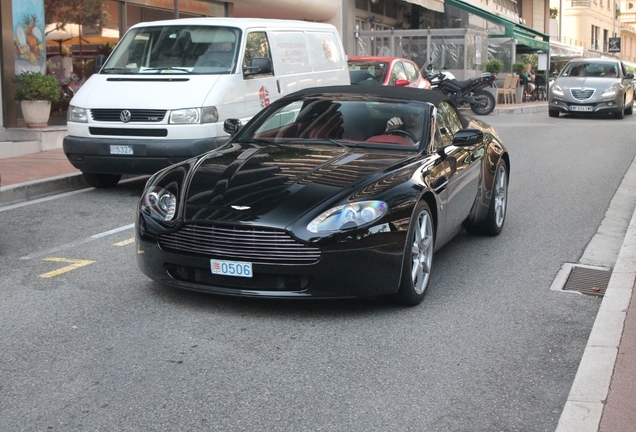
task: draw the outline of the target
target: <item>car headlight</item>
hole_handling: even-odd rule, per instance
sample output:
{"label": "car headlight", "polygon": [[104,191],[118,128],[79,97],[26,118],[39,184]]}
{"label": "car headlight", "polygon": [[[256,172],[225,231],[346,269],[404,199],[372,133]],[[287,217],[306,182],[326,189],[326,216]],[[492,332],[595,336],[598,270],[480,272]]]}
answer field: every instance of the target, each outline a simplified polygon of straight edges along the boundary
{"label": "car headlight", "polygon": [[84,123],[88,123],[88,110],[84,108],[80,108],[75,106],[69,105],[67,112],[67,120],[73,122]]}
{"label": "car headlight", "polygon": [[176,223],[179,213],[179,201],[181,198],[183,186],[187,173],[191,168],[191,161],[186,161],[178,165],[167,168],[154,174],[149,180],[139,201],[139,210],[153,219],[170,225]]}
{"label": "car headlight", "polygon": [[616,86],[613,86],[603,91],[602,96],[605,97],[613,97],[617,94],[617,90]]}
{"label": "car headlight", "polygon": [[197,108],[189,108],[170,111],[169,123],[174,124],[198,124],[213,123],[218,121],[218,112],[216,106]]}
{"label": "car headlight", "polygon": [[564,94],[564,93],[561,87],[555,84],[553,84],[550,88],[553,94],[560,96],[563,96]]}
{"label": "car headlight", "polygon": [[350,203],[334,207],[322,213],[308,224],[307,230],[313,233],[324,232],[332,232],[355,228],[374,222],[385,214],[388,208],[386,203],[381,201],[363,201],[365,202]]}
{"label": "car headlight", "polygon": [[170,221],[174,218],[176,211],[177,197],[172,192],[157,186],[152,186],[146,190],[143,199],[143,207],[149,212],[150,216],[161,221]]}

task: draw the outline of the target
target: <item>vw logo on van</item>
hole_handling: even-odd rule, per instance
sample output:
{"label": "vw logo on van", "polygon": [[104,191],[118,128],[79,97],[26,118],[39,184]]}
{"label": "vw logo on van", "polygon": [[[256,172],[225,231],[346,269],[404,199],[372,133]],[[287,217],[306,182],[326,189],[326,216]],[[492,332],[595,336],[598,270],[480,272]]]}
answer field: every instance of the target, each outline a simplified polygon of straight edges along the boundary
{"label": "vw logo on van", "polygon": [[120,114],[120,120],[125,123],[129,122],[131,119],[131,112],[128,110],[122,110]]}

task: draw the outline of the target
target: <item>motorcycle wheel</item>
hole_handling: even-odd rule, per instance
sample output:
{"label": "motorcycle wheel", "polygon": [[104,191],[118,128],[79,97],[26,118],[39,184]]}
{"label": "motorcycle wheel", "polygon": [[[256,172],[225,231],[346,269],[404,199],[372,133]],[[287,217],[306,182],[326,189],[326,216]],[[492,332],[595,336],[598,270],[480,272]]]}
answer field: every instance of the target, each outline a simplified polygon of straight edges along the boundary
{"label": "motorcycle wheel", "polygon": [[488,115],[494,110],[496,102],[495,97],[489,92],[485,90],[479,90],[473,94],[473,98],[477,100],[478,102],[474,104],[471,104],[471,109],[475,114],[480,115]]}

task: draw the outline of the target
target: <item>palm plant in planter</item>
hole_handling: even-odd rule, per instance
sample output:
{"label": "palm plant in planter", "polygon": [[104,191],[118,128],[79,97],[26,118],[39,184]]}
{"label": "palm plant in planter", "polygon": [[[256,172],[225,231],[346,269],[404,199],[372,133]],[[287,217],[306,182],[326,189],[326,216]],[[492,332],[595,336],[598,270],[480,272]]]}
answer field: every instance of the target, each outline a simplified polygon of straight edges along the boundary
{"label": "palm plant in planter", "polygon": [[46,127],[50,115],[51,105],[51,101],[57,101],[60,97],[60,93],[57,80],[53,76],[44,74],[40,72],[24,72],[13,79],[17,85],[15,99],[21,103],[21,107],[24,120],[28,127],[33,128],[39,128]]}

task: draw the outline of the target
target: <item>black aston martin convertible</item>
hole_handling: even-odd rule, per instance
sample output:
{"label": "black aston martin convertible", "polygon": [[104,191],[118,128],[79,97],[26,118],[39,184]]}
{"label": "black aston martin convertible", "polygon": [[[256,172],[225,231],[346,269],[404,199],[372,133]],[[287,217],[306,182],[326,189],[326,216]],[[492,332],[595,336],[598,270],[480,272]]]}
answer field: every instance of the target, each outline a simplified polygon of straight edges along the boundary
{"label": "black aston martin convertible", "polygon": [[355,297],[368,298],[391,297],[406,305],[421,303],[430,279],[434,252],[464,228],[473,234],[498,235],[505,224],[510,158],[496,131],[483,122],[463,116],[444,95],[436,91],[389,87],[344,86],[304,89],[277,100],[244,125],[234,118],[225,121],[225,130],[233,136],[224,146],[158,172],[149,179],[139,203],[136,230],[139,268],[151,279],[174,287],[228,295],[260,297],[315,298]]}

